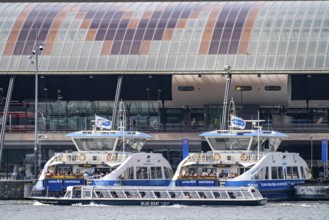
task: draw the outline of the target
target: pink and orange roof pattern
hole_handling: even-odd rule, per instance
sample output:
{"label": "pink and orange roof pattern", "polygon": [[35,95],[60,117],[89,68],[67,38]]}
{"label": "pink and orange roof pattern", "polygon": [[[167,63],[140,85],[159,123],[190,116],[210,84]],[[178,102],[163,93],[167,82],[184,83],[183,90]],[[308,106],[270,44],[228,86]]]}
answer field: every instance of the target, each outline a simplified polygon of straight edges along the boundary
{"label": "pink and orange roof pattern", "polygon": [[[174,35],[176,31],[186,31],[189,25],[194,29],[200,29],[201,35],[198,53],[203,55],[214,54],[246,54],[253,24],[263,2],[236,2],[232,3],[214,2],[172,2],[170,3],[31,3],[26,5],[19,14],[9,34],[6,45],[3,51],[3,56],[22,55],[30,54],[34,46],[36,30],[38,26],[38,41],[43,42],[47,45],[41,55],[51,55],[54,48],[54,43],[59,40],[60,31],[67,31],[74,28],[78,31],[86,30],[84,42],[102,42],[102,46],[99,51],[99,55],[149,55],[151,43],[155,41],[176,41]],[[76,33],[73,41],[79,40]],[[196,40],[192,37],[186,37],[191,41]]]}

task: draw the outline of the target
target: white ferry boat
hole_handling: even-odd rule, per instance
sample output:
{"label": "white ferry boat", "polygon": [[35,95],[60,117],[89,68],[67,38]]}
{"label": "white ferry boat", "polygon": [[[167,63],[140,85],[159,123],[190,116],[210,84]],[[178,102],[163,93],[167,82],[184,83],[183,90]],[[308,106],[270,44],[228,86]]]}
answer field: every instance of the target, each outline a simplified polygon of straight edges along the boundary
{"label": "white ferry boat", "polygon": [[69,186],[64,196],[59,198],[51,197],[36,197],[30,198],[45,204],[62,205],[70,205],[79,204],[86,205],[91,204],[114,205],[156,206],[181,205],[208,205],[212,206],[227,205],[255,206],[260,205],[266,205],[267,199],[263,198],[257,189],[253,187],[231,187],[227,188],[202,187],[193,188],[189,187],[115,187],[93,186]]}
{"label": "white ferry boat", "polygon": [[[111,186],[115,185],[130,186],[168,186],[173,175],[172,167],[167,160],[160,153],[150,153],[140,152],[146,140],[152,136],[142,132],[134,131],[125,131],[124,126],[122,121],[120,130],[97,130],[95,125],[93,130],[75,132],[67,135],[71,138],[77,150],[74,152],[57,153],[46,163],[41,173],[37,182],[32,190],[32,195],[57,196],[63,195],[67,187],[75,185]],[[124,117],[120,119],[124,121]]]}
{"label": "white ferry boat", "polygon": [[[190,153],[179,165],[171,183],[172,186],[225,186],[229,187],[248,186],[252,186],[257,187],[263,196],[273,200],[281,200],[292,199],[294,192],[294,185],[297,183],[302,183],[311,177],[307,163],[300,157],[298,153],[276,152],[283,138],[288,137],[285,134],[274,131],[264,131],[259,124],[261,120],[246,121],[231,115],[231,127],[227,130],[218,130],[202,133],[200,136],[206,139],[212,151],[199,153]],[[246,122],[251,122],[252,126],[250,130],[244,129]],[[237,129],[234,122],[238,124]],[[241,125],[244,125],[241,130]]]}

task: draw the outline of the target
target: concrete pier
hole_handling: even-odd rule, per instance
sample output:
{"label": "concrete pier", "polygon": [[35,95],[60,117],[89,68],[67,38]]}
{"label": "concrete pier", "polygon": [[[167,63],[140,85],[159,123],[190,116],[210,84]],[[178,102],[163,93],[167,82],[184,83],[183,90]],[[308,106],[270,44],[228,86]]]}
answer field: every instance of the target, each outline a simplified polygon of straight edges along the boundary
{"label": "concrete pier", "polygon": [[32,187],[32,181],[30,180],[0,180],[0,200],[21,200],[27,198],[30,194]]}

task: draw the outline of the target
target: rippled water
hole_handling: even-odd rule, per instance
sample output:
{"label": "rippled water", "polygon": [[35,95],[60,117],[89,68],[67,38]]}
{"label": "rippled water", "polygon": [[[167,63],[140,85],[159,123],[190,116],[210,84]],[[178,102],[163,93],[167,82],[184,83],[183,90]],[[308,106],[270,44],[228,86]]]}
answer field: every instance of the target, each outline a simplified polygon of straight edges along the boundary
{"label": "rippled water", "polygon": [[293,220],[297,219],[306,220],[304,219],[329,220],[329,201],[323,202],[269,202],[266,206],[250,207],[235,206],[225,207],[220,206],[216,207],[202,206],[201,207],[187,206],[148,207],[132,206],[111,206],[93,205],[83,206],[79,205],[71,206],[65,206],[43,205],[37,202],[29,201],[14,201],[16,200],[6,201],[2,200],[0,203],[0,220],[51,220],[55,219],[68,220],[91,220],[95,219],[100,220],[104,219],[111,220],[137,219],[167,220],[194,220],[207,219],[211,220],[228,219],[264,219],[268,220],[273,219],[289,219]]}

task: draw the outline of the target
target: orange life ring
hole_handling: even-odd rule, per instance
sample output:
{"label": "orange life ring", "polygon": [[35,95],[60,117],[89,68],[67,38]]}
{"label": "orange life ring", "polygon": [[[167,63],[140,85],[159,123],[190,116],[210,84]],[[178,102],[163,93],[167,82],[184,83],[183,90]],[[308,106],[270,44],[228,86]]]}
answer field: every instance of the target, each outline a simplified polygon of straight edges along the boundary
{"label": "orange life ring", "polygon": [[241,157],[240,157],[242,161],[245,161],[249,159],[249,156],[245,153],[241,154]]}
{"label": "orange life ring", "polygon": [[108,154],[106,158],[108,162],[109,161],[110,161],[112,157],[112,154]]}
{"label": "orange life ring", "polygon": [[214,156],[214,160],[219,161],[221,159],[221,155],[218,153],[217,152]]}
{"label": "orange life ring", "polygon": [[86,159],[86,155],[84,154],[80,154],[78,157],[80,161],[85,161]]}

